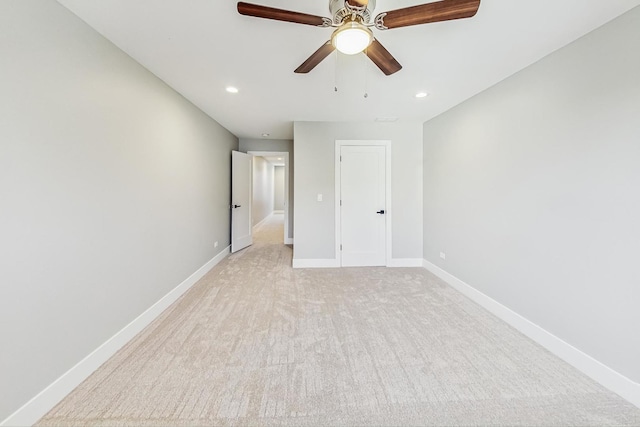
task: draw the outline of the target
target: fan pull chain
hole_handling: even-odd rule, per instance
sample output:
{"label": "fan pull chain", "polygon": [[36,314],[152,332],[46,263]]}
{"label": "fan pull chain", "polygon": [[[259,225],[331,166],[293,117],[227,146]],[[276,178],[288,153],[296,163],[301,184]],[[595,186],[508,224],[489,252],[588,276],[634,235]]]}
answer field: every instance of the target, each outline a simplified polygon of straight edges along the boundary
{"label": "fan pull chain", "polygon": [[364,80],[364,99],[368,98],[368,69],[366,61],[364,58],[366,58],[366,55],[363,51],[362,57],[363,55],[363,59],[361,62],[363,70]]}
{"label": "fan pull chain", "polygon": [[338,92],[338,84],[337,79],[338,81],[338,72],[339,68],[338,64],[340,53],[336,51],[335,60],[334,80],[334,92]]}

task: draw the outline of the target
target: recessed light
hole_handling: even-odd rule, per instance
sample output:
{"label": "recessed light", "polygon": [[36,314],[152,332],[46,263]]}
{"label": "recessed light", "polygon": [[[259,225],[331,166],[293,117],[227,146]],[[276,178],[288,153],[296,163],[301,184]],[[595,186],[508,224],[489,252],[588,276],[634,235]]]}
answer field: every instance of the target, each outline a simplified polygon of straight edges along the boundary
{"label": "recessed light", "polygon": [[229,86],[225,88],[227,92],[235,94],[239,92],[239,91],[236,87],[230,86]]}
{"label": "recessed light", "polygon": [[399,120],[397,117],[377,117],[376,119],[375,117],[375,122],[386,123],[390,123],[395,122]]}
{"label": "recessed light", "polygon": [[280,161],[284,159],[283,158],[279,157],[276,159]]}
{"label": "recessed light", "polygon": [[428,96],[428,93],[426,92],[420,92],[415,95],[416,98],[424,98]]}

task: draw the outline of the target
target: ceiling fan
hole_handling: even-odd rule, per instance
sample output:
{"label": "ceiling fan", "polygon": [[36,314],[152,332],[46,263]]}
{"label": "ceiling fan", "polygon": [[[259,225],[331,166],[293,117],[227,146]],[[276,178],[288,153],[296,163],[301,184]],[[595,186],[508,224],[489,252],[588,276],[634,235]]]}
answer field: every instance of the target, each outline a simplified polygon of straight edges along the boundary
{"label": "ceiling fan", "polygon": [[478,11],[481,0],[444,0],[380,13],[373,18],[376,0],[330,0],[329,7],[332,19],[324,17],[242,2],[238,2],[237,7],[239,13],[243,15],[322,27],[336,27],[330,40],[324,44],[296,69],[294,73],[308,73],[336,49],[345,54],[354,54],[364,52],[380,69],[385,75],[390,75],[400,70],[402,66],[374,36],[371,27],[383,30],[429,23],[473,17]]}

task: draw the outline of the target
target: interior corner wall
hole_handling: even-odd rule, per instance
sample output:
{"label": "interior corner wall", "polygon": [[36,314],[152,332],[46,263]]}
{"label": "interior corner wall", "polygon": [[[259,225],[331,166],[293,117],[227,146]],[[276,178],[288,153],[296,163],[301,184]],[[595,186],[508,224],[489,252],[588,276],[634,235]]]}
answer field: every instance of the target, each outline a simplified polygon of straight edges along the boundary
{"label": "interior corner wall", "polygon": [[[640,384],[640,271],[637,266],[640,253],[640,40],[640,6],[424,125],[424,255],[427,260],[633,381]],[[446,253],[446,261],[439,257],[440,251]]]}
{"label": "interior corner wall", "polygon": [[294,160],[294,147],[293,140],[258,139],[240,138],[239,143],[239,151],[246,153],[250,151],[263,152],[261,151],[272,152],[285,152],[289,153],[289,178],[288,201],[289,227],[289,238],[293,240],[294,234],[294,184],[294,173],[295,169]]}
{"label": "interior corner wall", "polygon": [[53,0],[4,0],[0,4],[0,233],[0,421],[6,418],[218,254],[229,245],[230,150],[237,149],[238,139]]}
{"label": "interior corner wall", "polygon": [[[294,259],[336,260],[335,244],[335,140],[391,140],[391,183],[392,187],[391,202],[393,239],[392,243],[392,258],[397,259],[422,259],[422,181],[422,123],[378,123],[294,122],[295,157],[295,201],[296,231],[295,236]],[[323,194],[323,202],[317,202],[317,194]]]}
{"label": "interior corner wall", "polygon": [[284,166],[274,166],[274,211],[280,211],[284,210],[285,206],[285,191],[284,193],[285,185],[285,170]]}
{"label": "interior corner wall", "polygon": [[252,176],[253,180],[252,191],[252,226],[255,226],[268,217],[273,213],[274,197],[274,166],[261,157],[253,157],[253,171]]}

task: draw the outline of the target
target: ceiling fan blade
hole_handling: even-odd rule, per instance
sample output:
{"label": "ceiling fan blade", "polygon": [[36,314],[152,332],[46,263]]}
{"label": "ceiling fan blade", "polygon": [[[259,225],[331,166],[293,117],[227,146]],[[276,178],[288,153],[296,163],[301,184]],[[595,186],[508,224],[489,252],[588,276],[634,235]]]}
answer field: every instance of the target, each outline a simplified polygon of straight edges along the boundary
{"label": "ceiling fan blade", "polygon": [[237,8],[238,12],[243,15],[276,20],[295,23],[324,27],[331,25],[331,19],[322,17],[298,12],[279,9],[253,4],[242,2],[237,2]]}
{"label": "ceiling fan blade", "polygon": [[402,67],[398,62],[381,43],[380,44],[376,38],[365,51],[365,54],[376,64],[385,75],[390,75],[402,69]]}
{"label": "ceiling fan blade", "polygon": [[330,54],[336,49],[331,42],[332,41],[328,41],[323,45],[315,52],[302,64],[295,70],[295,73],[308,73],[313,69]]}
{"label": "ceiling fan blade", "polygon": [[[473,17],[477,12],[479,8],[481,0],[442,0],[436,2],[395,10],[380,14],[376,18],[376,27],[380,29],[388,29],[429,23]],[[378,23],[380,19],[380,26]]]}

